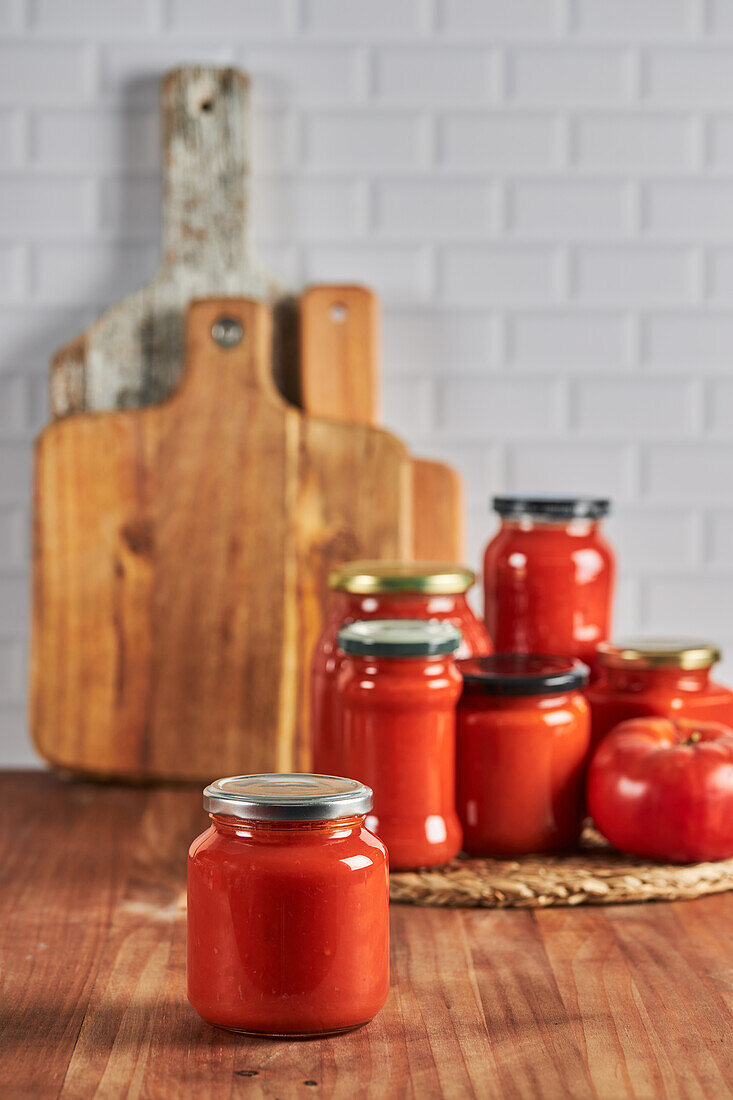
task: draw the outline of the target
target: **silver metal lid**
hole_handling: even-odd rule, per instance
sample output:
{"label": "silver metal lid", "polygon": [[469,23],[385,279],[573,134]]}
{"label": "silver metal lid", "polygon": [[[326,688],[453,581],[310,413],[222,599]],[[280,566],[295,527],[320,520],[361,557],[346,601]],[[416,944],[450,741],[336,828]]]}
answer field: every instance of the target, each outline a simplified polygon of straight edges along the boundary
{"label": "silver metal lid", "polygon": [[230,777],[217,780],[205,788],[203,794],[204,809],[210,813],[225,815],[245,820],[259,820],[291,822],[339,819],[367,814],[372,809],[372,790],[360,782],[347,778],[300,773],[272,773]]}
{"label": "silver metal lid", "polygon": [[402,657],[435,656],[453,653],[459,648],[462,638],[460,631],[448,621],[401,619],[373,619],[352,622],[340,629],[338,636],[338,646],[345,654],[372,657]]}

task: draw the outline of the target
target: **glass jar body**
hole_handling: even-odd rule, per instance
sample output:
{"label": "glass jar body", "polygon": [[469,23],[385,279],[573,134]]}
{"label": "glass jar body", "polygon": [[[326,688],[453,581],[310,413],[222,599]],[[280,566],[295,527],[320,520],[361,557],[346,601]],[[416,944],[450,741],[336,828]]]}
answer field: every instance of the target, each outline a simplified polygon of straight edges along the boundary
{"label": "glass jar body", "polygon": [[584,813],[584,784],[590,746],[590,719],[588,703],[579,691],[551,695],[500,697],[487,695],[466,685],[457,710],[457,807],[464,834],[464,850],[472,855],[495,856],[564,851],[577,847]]}
{"label": "glass jar body", "polygon": [[617,723],[645,715],[719,722],[733,727],[733,691],[710,680],[710,668],[690,670],[666,667],[646,668],[625,668],[603,667],[598,680],[586,691],[592,715],[592,739],[594,747]]}
{"label": "glass jar body", "polygon": [[368,1022],[385,1003],[389,984],[389,895],[387,857],[384,846],[365,826],[363,817],[339,821],[286,823],[248,822],[212,815],[212,825],[191,845],[188,862],[188,923],[187,968],[189,1001],[201,1017],[214,1025],[248,1033],[274,1035],[317,1035],[346,1030]]}
{"label": "glass jar body", "polygon": [[366,821],[386,845],[391,870],[409,870],[442,865],[452,859],[461,849],[461,832],[455,806],[455,709],[462,682],[452,658],[371,658],[343,657],[337,684],[341,714],[334,749],[335,760],[344,773],[370,786],[374,793],[373,814]]}
{"label": "glass jar body", "polygon": [[550,654],[579,658],[595,672],[597,643],[609,638],[615,571],[614,553],[602,537],[598,520],[540,521],[528,517],[503,521],[495,537],[489,543],[484,554],[484,590],[485,620],[497,652]]}
{"label": "glass jar body", "polygon": [[339,724],[336,682],[343,657],[337,650],[337,635],[342,626],[354,621],[377,619],[432,619],[450,622],[460,630],[463,638],[457,657],[490,654],[493,649],[487,630],[470,608],[465,593],[442,595],[397,592],[366,595],[334,591],[332,595],[329,615],[312,657],[310,689],[310,725],[313,770],[320,774],[340,774],[334,764],[333,747]]}

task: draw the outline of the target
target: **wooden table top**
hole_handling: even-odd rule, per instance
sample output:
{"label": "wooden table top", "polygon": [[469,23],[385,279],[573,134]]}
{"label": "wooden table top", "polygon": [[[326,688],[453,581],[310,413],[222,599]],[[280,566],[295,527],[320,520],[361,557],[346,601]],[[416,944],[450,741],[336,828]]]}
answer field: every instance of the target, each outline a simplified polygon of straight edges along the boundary
{"label": "wooden table top", "polygon": [[436,910],[392,906],[392,990],[386,1007],[369,1026],[347,1035],[308,1041],[257,1040],[213,1029],[195,1015],[185,997],[185,860],[188,844],[206,825],[199,790],[131,789],[61,781],[46,773],[0,773],[0,1097],[19,1097],[235,1097],[284,1099],[309,1097],[521,1098],[727,1097],[733,1095],[733,894],[677,903],[526,911]]}

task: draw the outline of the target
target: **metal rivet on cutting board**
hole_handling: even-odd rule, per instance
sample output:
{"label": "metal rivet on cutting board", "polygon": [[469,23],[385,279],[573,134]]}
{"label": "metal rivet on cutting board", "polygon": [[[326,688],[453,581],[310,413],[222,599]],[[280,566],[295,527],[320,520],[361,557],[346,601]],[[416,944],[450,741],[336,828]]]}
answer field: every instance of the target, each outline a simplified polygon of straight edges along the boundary
{"label": "metal rivet on cutting board", "polygon": [[244,330],[242,324],[234,318],[225,316],[219,318],[213,325],[211,331],[212,338],[221,347],[226,349],[238,345],[241,341],[244,334]]}

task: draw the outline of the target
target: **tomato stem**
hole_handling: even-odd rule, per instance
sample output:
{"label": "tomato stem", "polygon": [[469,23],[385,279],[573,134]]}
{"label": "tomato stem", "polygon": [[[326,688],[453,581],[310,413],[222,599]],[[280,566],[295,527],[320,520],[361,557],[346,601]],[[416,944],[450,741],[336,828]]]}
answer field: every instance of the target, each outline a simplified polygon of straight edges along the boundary
{"label": "tomato stem", "polygon": [[701,740],[702,734],[698,731],[693,731],[687,740],[682,741],[683,745],[690,746],[697,744]]}

